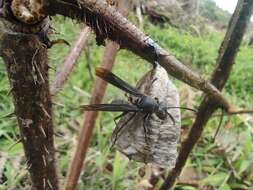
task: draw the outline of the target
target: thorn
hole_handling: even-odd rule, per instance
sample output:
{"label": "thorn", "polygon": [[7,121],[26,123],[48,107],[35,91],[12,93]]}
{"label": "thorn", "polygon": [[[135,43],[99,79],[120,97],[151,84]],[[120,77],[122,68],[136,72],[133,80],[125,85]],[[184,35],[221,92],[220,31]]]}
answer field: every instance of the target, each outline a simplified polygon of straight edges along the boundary
{"label": "thorn", "polygon": [[31,72],[33,79],[35,85],[36,85],[38,81],[36,76],[35,73],[37,69],[37,67],[35,66],[37,66],[35,61],[35,57],[36,57],[39,51],[39,48],[37,48],[34,53],[32,57],[32,62],[31,60],[32,67],[32,71]]}
{"label": "thorn", "polygon": [[46,159],[44,155],[42,155],[43,163],[46,168],[47,164]]}
{"label": "thorn", "polygon": [[23,142],[27,141],[27,137],[22,133],[20,134],[21,138],[20,136],[22,142],[23,139]]}
{"label": "thorn", "polygon": [[32,164],[29,164],[30,160],[29,157],[25,162],[26,167],[24,168],[29,170],[30,169]]}
{"label": "thorn", "polygon": [[32,168],[32,162],[30,165],[28,160],[27,159],[26,163],[27,167],[24,169],[30,170],[31,166]]}
{"label": "thorn", "polygon": [[108,37],[108,31],[107,26],[103,18],[104,25],[105,27],[104,28],[106,36]]}
{"label": "thorn", "polygon": [[97,28],[100,33],[100,35],[103,34],[103,33],[99,25],[98,19],[96,19],[96,22]]}
{"label": "thorn", "polygon": [[11,96],[10,95],[13,91],[14,87],[10,87],[12,88],[7,92],[7,96]]}
{"label": "thorn", "polygon": [[65,106],[66,105],[56,102],[52,102],[53,105],[58,106],[64,108]]}
{"label": "thorn", "polygon": [[47,182],[50,188],[53,190],[53,187],[49,179],[48,178]]}
{"label": "thorn", "polygon": [[13,113],[10,113],[4,116],[0,117],[2,119],[6,118],[10,118],[15,117],[16,113],[15,112],[11,112]]}
{"label": "thorn", "polygon": [[46,189],[46,180],[47,179],[43,178],[43,188]]}
{"label": "thorn", "polygon": [[112,6],[116,5],[116,1],[114,0],[106,0],[106,1],[108,5]]}
{"label": "thorn", "polygon": [[20,122],[21,121],[24,128],[28,128],[33,124],[33,120],[29,119],[24,119],[20,117],[19,118]]}
{"label": "thorn", "polygon": [[50,119],[51,119],[51,117],[47,111],[42,104],[39,104],[40,107],[46,116]]}
{"label": "thorn", "polygon": [[24,141],[27,141],[27,137],[25,136],[23,136]]}
{"label": "thorn", "polygon": [[65,137],[63,133],[62,135],[60,132],[53,132],[54,136],[59,137],[63,137],[61,138]]}
{"label": "thorn", "polygon": [[45,80],[37,64],[36,63],[35,61],[34,65],[36,70],[39,74],[40,77],[42,81],[42,83],[45,83]]}
{"label": "thorn", "polygon": [[36,55],[38,54],[39,50],[39,48],[37,48],[34,53],[32,57],[32,64],[34,64]]}
{"label": "thorn", "polygon": [[14,56],[13,59],[13,60],[16,65],[17,65],[17,62]]}
{"label": "thorn", "polygon": [[44,137],[47,138],[47,136],[41,124],[39,127]]}
{"label": "thorn", "polygon": [[51,34],[61,35],[61,33],[57,31],[54,27],[50,25],[49,28],[53,33]]}
{"label": "thorn", "polygon": [[56,72],[57,72],[56,68],[49,65],[47,65],[48,69],[50,69]]}
{"label": "thorn", "polygon": [[50,154],[46,146],[44,144],[44,149],[47,154],[49,155]]}
{"label": "thorn", "polygon": [[8,149],[9,152],[15,145],[17,145],[18,144],[23,140],[19,139],[11,145],[10,146]]}
{"label": "thorn", "polygon": [[77,2],[78,6],[81,10],[82,8],[81,4],[78,0]]}
{"label": "thorn", "polygon": [[42,47],[46,49],[50,48],[50,44],[44,44],[49,42],[47,42],[46,41],[42,43]]}
{"label": "thorn", "polygon": [[35,74],[35,68],[34,64],[32,64],[32,68],[33,68],[31,71],[32,78],[35,85],[37,85],[38,79],[37,81],[37,76]]}

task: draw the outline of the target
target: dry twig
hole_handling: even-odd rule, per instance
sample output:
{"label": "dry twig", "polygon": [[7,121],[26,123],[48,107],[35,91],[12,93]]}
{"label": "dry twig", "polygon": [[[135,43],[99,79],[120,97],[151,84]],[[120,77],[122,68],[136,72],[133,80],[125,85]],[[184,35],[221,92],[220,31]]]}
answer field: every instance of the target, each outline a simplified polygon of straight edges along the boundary
{"label": "dry twig", "polygon": [[[77,148],[73,159],[71,164],[69,168],[69,172],[66,187],[67,190],[73,190],[75,189],[81,172],[83,168],[83,163],[85,159],[88,149],[93,130],[95,126],[97,117],[98,117],[98,112],[86,112],[84,116],[84,121],[82,129],[79,136]],[[112,70],[118,50],[119,50],[119,45],[114,42],[108,41],[106,46],[105,51],[101,65],[101,67],[108,70]],[[99,78],[96,78],[90,102],[90,104],[97,104],[101,103],[105,94],[107,83]],[[123,13],[126,17],[127,13],[125,4],[125,0],[118,0],[118,7],[119,11]]]}
{"label": "dry twig", "polygon": [[44,0],[44,7],[48,14],[51,15],[60,14],[84,22],[94,30],[96,34],[98,43],[103,43],[104,39],[108,38],[120,44],[120,48],[126,48],[150,62],[153,63],[158,60],[161,65],[166,69],[169,74],[193,87],[194,87],[203,91],[207,94],[212,96],[213,99],[217,100],[224,109],[229,110],[230,106],[227,100],[222,95],[217,88],[198,74],[183,64],[168,52],[163,49],[150,38],[142,32],[120,14],[115,9],[110,7],[101,0],[52,0]]}
{"label": "dry twig", "polygon": [[78,38],[70,52],[66,57],[63,65],[59,71],[58,71],[55,79],[51,87],[51,94],[54,95],[61,89],[68,79],[76,64],[85,46],[89,36],[91,32],[89,28],[90,27],[84,27],[81,31]]}
{"label": "dry twig", "polygon": [[[253,7],[253,0],[239,0],[235,11],[230,21],[228,29],[224,40],[220,48],[219,56],[217,60],[217,67],[214,72],[212,76],[211,81],[219,90],[222,90],[226,83],[229,76],[242,40],[245,31],[249,22]],[[163,185],[161,186],[160,190],[166,190],[172,188],[177,178],[180,174],[183,168],[190,153],[200,137],[204,129],[204,127],[210,118],[217,108],[219,108],[219,104],[215,100],[210,98],[206,96],[199,107],[196,119],[192,127],[188,137],[186,141],[182,145],[175,168],[171,172],[168,176]]]}

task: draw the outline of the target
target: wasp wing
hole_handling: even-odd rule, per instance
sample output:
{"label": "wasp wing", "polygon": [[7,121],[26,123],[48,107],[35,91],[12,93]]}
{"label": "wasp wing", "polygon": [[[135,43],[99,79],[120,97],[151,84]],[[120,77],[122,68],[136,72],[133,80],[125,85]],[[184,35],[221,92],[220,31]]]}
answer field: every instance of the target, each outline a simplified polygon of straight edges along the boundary
{"label": "wasp wing", "polygon": [[89,105],[82,105],[81,108],[82,109],[86,111],[100,111],[117,112],[137,112],[139,111],[138,107],[133,105],[127,104],[93,104]]}
{"label": "wasp wing", "polygon": [[96,71],[96,75],[98,76],[107,82],[126,92],[135,96],[140,97],[144,95],[135,88],[131,86],[127,83],[121,79],[111,72],[103,68],[97,68]]}

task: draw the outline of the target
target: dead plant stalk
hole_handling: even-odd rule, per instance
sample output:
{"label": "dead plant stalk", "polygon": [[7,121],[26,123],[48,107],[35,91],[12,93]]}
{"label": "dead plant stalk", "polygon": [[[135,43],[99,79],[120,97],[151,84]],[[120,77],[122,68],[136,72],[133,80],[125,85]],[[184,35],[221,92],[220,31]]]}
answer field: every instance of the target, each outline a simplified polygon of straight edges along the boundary
{"label": "dead plant stalk", "polygon": [[[69,190],[73,190],[76,188],[77,184],[80,174],[83,169],[83,163],[85,159],[89,146],[92,135],[93,130],[95,126],[97,117],[98,117],[98,112],[86,112],[84,115],[84,121],[83,126],[78,139],[78,144],[71,164],[69,168],[69,172],[67,180],[66,189]],[[111,71],[116,58],[117,53],[119,49],[119,45],[116,43],[109,40],[106,44],[105,52],[101,63],[101,67]],[[104,96],[106,91],[107,83],[99,78],[96,78],[90,102],[90,104],[98,104],[102,102]],[[127,16],[126,0],[117,0],[118,10]]]}
{"label": "dead plant stalk", "polygon": [[[217,62],[217,66],[213,74],[210,82],[220,90],[223,89],[228,79],[233,66],[235,62],[235,59],[241,43],[244,34],[251,17],[253,8],[253,0],[239,0],[235,11],[229,23],[228,29],[226,35],[222,44],[221,45]],[[170,173],[161,187],[160,190],[165,190],[172,189],[184,166],[190,153],[201,136],[204,129],[204,127],[213,114],[219,107],[219,103],[213,99],[207,96],[206,95],[204,99],[201,103],[194,123],[185,142],[183,142],[175,167]]]}

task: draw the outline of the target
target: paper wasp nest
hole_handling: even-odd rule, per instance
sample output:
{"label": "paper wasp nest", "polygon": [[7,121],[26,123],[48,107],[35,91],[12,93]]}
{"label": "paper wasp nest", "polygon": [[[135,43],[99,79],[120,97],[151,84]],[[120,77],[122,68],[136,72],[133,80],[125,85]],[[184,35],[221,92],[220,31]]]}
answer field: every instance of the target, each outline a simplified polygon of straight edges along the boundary
{"label": "paper wasp nest", "polygon": [[[115,144],[116,149],[125,155],[130,159],[140,162],[156,164],[161,167],[167,167],[172,168],[175,164],[177,156],[177,145],[180,135],[181,122],[180,109],[168,109],[168,112],[172,115],[176,123],[175,126],[169,116],[165,120],[161,120],[153,113],[146,122],[146,127],[148,130],[145,140],[145,134],[143,126],[143,121],[144,113],[139,113],[131,120],[127,122],[133,113],[128,113],[120,119],[113,133],[112,140]],[[138,82],[137,87],[141,92],[154,98],[158,98],[159,102],[162,102],[166,103],[168,107],[180,107],[179,96],[177,89],[169,78],[167,73],[161,66],[157,66],[156,69],[150,71]]]}

